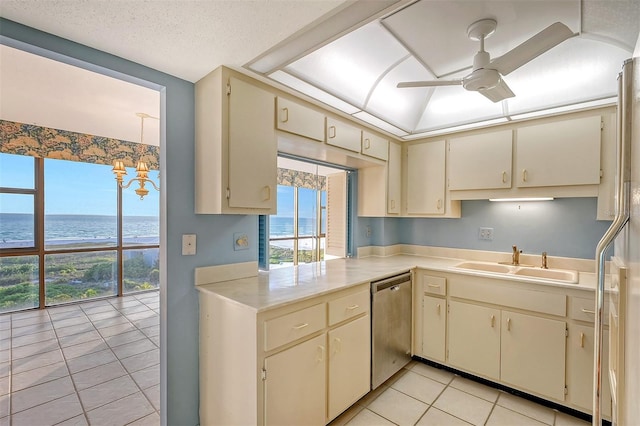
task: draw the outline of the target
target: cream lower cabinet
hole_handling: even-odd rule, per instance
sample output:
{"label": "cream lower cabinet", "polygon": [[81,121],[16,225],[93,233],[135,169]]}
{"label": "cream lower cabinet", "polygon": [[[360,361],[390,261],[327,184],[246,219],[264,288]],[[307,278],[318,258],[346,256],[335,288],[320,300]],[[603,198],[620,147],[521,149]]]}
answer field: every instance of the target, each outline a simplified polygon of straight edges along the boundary
{"label": "cream lower cabinet", "polygon": [[200,291],[200,425],[321,425],[329,422],[370,390],[370,291],[367,283],[336,292],[258,312],[252,308],[205,291]]}
{"label": "cream lower cabinet", "polygon": [[326,333],[266,358],[264,363],[267,376],[264,382],[265,412],[265,424],[278,425],[324,424],[325,420],[326,394],[326,356],[327,350]]}
{"label": "cream lower cabinet", "polygon": [[423,295],[422,310],[422,356],[436,361],[445,362],[446,310],[446,300],[441,298]]}
{"label": "cream lower cabinet", "polygon": [[[568,390],[567,399],[574,404],[588,410],[592,410],[593,392],[594,330],[593,325],[587,325],[570,324],[567,348],[567,378]],[[608,374],[608,350],[607,346],[608,338],[608,330],[603,331],[603,357],[602,364],[603,368],[602,385],[602,413],[606,416],[611,416],[611,393]]]}
{"label": "cream lower cabinet", "polygon": [[450,300],[448,308],[448,361],[451,365],[487,378],[500,380],[500,310],[483,306]]}
{"label": "cream lower cabinet", "polygon": [[565,370],[566,322],[503,310],[501,314],[500,377],[502,381],[528,391],[551,397],[557,400],[564,400],[565,390]]}
{"label": "cream lower cabinet", "polygon": [[329,357],[328,374],[329,395],[328,408],[328,420],[335,418],[370,390],[370,317],[367,315],[329,331],[328,336],[329,343],[328,350]]}

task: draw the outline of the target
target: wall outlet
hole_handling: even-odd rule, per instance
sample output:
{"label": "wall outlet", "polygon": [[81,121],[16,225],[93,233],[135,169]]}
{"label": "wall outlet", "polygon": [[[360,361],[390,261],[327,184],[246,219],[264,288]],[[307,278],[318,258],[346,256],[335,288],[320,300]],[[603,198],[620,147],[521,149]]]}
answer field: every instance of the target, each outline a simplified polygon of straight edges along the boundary
{"label": "wall outlet", "polygon": [[196,234],[182,234],[182,255],[196,255]]}
{"label": "wall outlet", "polygon": [[493,228],[484,227],[480,227],[479,229],[478,238],[479,240],[483,240],[492,241],[493,239]]}

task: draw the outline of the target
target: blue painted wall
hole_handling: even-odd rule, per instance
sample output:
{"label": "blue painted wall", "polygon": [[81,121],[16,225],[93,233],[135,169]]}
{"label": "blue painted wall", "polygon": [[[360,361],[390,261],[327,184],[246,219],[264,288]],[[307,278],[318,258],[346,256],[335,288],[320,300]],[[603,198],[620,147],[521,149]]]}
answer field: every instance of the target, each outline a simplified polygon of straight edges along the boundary
{"label": "blue painted wall", "polygon": [[[4,43],[12,45],[26,43],[25,50],[45,49],[44,55],[51,57],[62,55],[85,63],[85,67],[94,70],[101,66],[103,73],[114,75],[119,73],[149,82],[149,86],[165,87],[166,93],[166,145],[161,155],[166,159],[166,168],[162,175],[162,184],[166,189],[166,214],[167,232],[165,242],[167,254],[167,277],[164,312],[166,328],[167,401],[165,407],[169,425],[195,425],[199,423],[198,406],[198,296],[194,286],[194,267],[257,260],[257,249],[233,251],[233,232],[246,232],[251,241],[257,241],[257,220],[255,216],[218,216],[194,214],[194,84],[123,59],[4,19],[0,18],[0,34]],[[197,256],[181,256],[181,236],[186,233],[197,233]]]}
{"label": "blue painted wall", "polygon": [[[558,256],[590,259],[594,257],[597,243],[610,225],[609,221],[596,221],[597,203],[596,198],[569,198],[550,201],[514,203],[490,202],[486,200],[462,201],[462,219],[414,218],[360,218],[356,230],[360,246],[374,245],[409,244],[509,252],[515,243],[525,253],[536,254],[547,251],[550,256]],[[480,227],[489,227],[494,229],[493,241],[478,240],[478,231]],[[367,226],[371,232],[367,238]]]}
{"label": "blue painted wall", "polygon": [[[103,68],[107,74],[123,74],[166,88],[166,145],[162,154],[166,160],[166,169],[163,173],[162,182],[166,189],[166,211],[167,233],[165,242],[168,274],[165,294],[167,389],[166,413],[169,425],[198,425],[198,297],[194,285],[194,267],[250,261],[258,259],[256,245],[251,243],[251,250],[233,251],[233,232],[245,232],[251,241],[257,240],[257,218],[253,216],[194,215],[193,167],[194,163],[194,84],[106,53],[0,18],[0,36],[15,40]],[[517,244],[527,253],[537,253],[545,250],[552,256],[592,258],[598,241],[610,223],[596,221],[596,199],[560,199],[542,203],[502,204],[485,201],[462,202],[463,219],[353,218],[355,229],[354,243],[356,247],[372,245],[412,244],[500,251],[509,251],[512,244]],[[181,235],[194,232],[198,236],[196,256],[181,256]],[[494,240],[490,242],[477,240],[479,226],[494,227]]]}

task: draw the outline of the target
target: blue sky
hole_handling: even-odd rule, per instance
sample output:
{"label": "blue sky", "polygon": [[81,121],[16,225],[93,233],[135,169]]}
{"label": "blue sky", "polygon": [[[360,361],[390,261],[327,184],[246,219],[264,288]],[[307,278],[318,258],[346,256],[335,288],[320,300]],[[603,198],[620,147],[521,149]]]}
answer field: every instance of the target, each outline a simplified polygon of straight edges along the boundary
{"label": "blue sky", "polygon": [[[299,217],[304,218],[314,218],[316,215],[316,191],[299,187],[298,193]],[[278,185],[277,192],[277,206],[278,212],[277,216],[282,217],[293,217],[294,213],[293,196],[293,187]]]}
{"label": "blue sky", "polygon": [[[116,215],[117,192],[116,183],[110,166],[68,161],[45,159],[45,214]],[[0,187],[34,188],[34,159],[27,156],[0,154]],[[137,182],[123,192],[123,215],[128,216],[157,216],[159,212],[159,193],[148,184],[149,194],[141,201],[134,191],[137,187]],[[33,213],[33,197],[29,195],[0,194],[0,213]],[[136,174],[132,167],[125,177],[125,183]],[[158,183],[158,172],[154,171],[148,175]]]}

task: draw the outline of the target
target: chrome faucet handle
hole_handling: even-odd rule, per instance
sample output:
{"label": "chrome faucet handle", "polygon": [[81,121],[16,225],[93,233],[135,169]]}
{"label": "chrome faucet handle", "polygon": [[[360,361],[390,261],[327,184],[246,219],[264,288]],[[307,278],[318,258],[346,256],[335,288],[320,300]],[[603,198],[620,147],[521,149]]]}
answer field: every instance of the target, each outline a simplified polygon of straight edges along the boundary
{"label": "chrome faucet handle", "polygon": [[541,268],[544,269],[548,269],[547,260],[547,252],[542,252],[542,263]]}
{"label": "chrome faucet handle", "polygon": [[512,264],[515,265],[519,265],[519,256],[522,251],[523,250],[518,250],[517,246],[515,245],[512,246],[513,251],[512,256]]}

